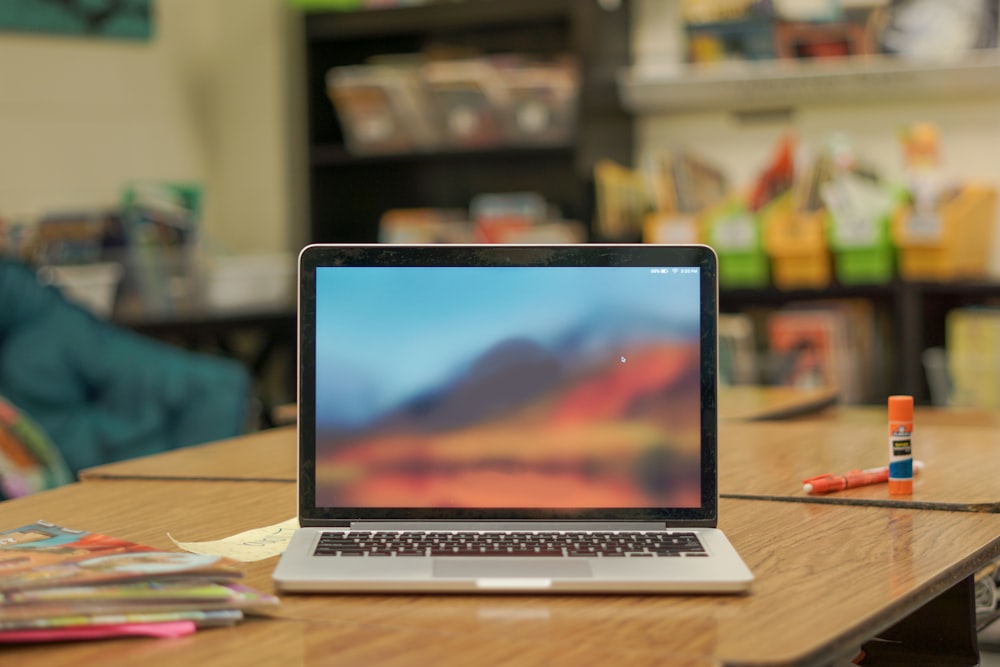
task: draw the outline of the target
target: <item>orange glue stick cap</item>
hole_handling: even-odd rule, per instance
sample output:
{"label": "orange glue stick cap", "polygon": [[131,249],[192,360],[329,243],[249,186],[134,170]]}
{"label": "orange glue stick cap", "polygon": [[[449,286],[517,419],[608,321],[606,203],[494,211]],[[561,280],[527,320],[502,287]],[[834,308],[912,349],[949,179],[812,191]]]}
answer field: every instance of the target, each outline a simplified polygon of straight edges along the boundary
{"label": "orange glue stick cap", "polygon": [[888,419],[891,421],[897,421],[910,422],[913,418],[914,408],[913,397],[908,395],[895,395],[888,398]]}

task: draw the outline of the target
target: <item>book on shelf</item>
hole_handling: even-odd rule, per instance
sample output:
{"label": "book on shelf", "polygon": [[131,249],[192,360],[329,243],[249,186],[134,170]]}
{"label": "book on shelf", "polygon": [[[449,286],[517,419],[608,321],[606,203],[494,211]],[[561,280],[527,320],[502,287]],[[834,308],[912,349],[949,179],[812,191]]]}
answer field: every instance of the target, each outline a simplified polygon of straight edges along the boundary
{"label": "book on shelf", "polygon": [[138,182],[127,185],[123,191],[120,216],[126,248],[126,261],[130,288],[137,292],[147,310],[158,313],[172,312],[178,301],[190,295],[192,281],[196,273],[196,254],[202,203],[202,188],[196,183]]}
{"label": "book on shelf", "polygon": [[995,408],[1000,407],[1000,383],[997,372],[1000,367],[1000,308],[985,306],[956,308],[947,314],[945,331],[947,372],[951,389],[949,404],[964,407],[982,407]]}
{"label": "book on shelf", "polygon": [[237,562],[221,557],[161,550],[103,534],[71,529],[43,521],[0,532],[0,643],[94,638],[123,635],[175,636],[206,627],[236,624],[247,613],[259,613],[279,603],[276,597],[241,584],[242,572]]}
{"label": "book on shelf", "polygon": [[774,384],[807,387],[836,387],[844,403],[859,403],[870,399],[876,379],[875,369],[881,357],[876,336],[873,307],[867,301],[855,299],[843,299],[818,302],[806,302],[772,312],[767,318],[767,337],[771,378]]}
{"label": "book on shelf", "polygon": [[753,319],[746,313],[720,313],[718,323],[719,353],[719,371],[720,383],[724,385],[738,385],[755,384],[759,382],[759,373]]}

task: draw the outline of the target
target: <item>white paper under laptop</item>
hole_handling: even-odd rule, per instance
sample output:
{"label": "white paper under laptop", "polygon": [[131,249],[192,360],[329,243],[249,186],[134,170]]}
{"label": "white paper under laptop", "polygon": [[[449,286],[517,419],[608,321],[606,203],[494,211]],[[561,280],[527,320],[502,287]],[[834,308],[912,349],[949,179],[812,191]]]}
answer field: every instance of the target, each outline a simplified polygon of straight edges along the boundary
{"label": "white paper under laptop", "polygon": [[707,246],[595,245],[570,246],[308,246],[300,256],[299,528],[272,576],[283,592],[374,591],[734,592],[747,590],[754,577],[717,527],[717,262]]}

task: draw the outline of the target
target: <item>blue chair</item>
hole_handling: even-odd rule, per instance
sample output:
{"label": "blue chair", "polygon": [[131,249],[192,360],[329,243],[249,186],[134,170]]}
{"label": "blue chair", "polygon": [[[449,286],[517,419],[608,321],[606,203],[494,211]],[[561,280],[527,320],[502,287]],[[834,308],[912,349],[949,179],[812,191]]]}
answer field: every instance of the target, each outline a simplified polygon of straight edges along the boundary
{"label": "blue chair", "polygon": [[32,266],[10,259],[0,261],[0,395],[31,417],[55,444],[73,475],[88,467],[235,436],[246,430],[251,396],[251,377],[239,361],[178,348],[140,335],[97,317],[64,297],[58,289],[39,281]]}

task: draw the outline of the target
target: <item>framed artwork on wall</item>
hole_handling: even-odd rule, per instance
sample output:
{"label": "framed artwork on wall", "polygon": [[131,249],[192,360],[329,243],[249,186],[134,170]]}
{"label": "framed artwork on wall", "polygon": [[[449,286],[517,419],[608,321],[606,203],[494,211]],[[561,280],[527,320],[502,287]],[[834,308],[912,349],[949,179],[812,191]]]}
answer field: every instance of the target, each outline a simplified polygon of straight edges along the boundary
{"label": "framed artwork on wall", "polygon": [[152,36],[152,0],[6,0],[0,3],[0,31],[85,36],[90,37],[147,40]]}

